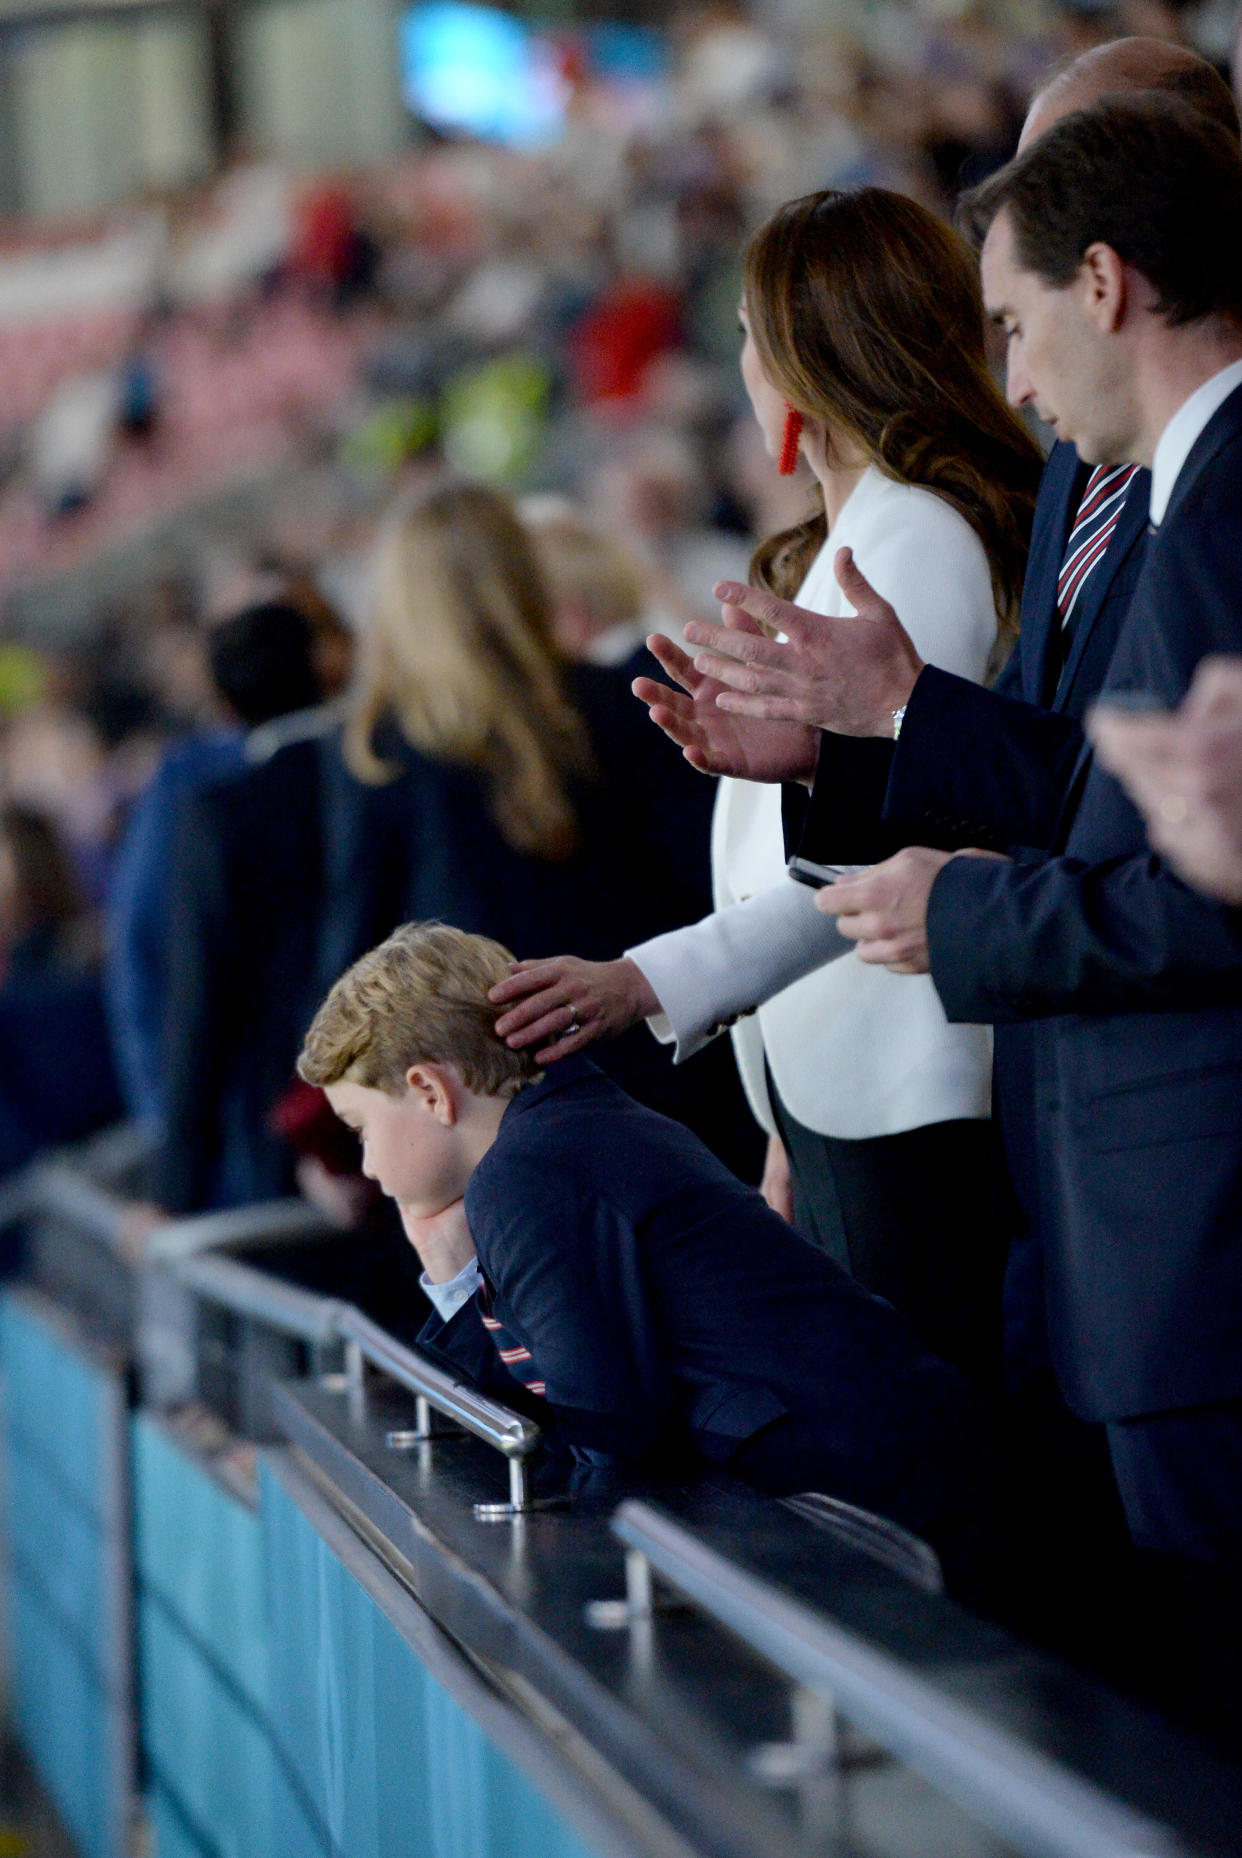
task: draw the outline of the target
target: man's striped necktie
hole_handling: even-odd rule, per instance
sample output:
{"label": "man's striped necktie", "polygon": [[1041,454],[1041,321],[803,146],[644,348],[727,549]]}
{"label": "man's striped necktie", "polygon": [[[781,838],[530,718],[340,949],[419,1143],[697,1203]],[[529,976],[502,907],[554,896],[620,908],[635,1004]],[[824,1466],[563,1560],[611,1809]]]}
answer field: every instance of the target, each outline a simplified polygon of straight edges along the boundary
{"label": "man's striped necktie", "polygon": [[1120,516],[1127,491],[1139,466],[1096,466],[1090,474],[1068,542],[1058,581],[1057,604],[1063,626],[1070,626],[1084,587],[1105,553]]}

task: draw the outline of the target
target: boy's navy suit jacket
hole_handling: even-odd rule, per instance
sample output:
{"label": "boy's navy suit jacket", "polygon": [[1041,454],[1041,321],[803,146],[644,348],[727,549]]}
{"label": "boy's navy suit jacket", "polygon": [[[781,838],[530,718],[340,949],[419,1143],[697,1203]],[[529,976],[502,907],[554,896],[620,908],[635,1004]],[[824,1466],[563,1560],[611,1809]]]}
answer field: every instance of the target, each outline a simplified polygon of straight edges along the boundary
{"label": "boy's navy suit jacket", "polygon": [[[746,1476],[767,1487],[825,1489],[933,1533],[934,1515],[960,1507],[984,1460],[974,1409],[956,1372],[924,1354],[892,1307],[868,1294],[729,1173],[687,1130],[636,1103],[586,1059],[571,1057],[521,1092],[505,1111],[497,1140],[472,1177],[464,1202],[480,1265],[493,1291],[493,1311],[513,1340],[528,1347],[548,1397],[537,1406],[581,1462],[683,1472],[699,1459],[722,1463],[746,1446]],[[473,1299],[446,1324],[433,1315],[419,1342],[513,1404],[520,1390],[500,1363]]]}
{"label": "boy's navy suit jacket", "polygon": [[[1055,1207],[1044,1233],[1051,1339],[1062,1389],[1084,1418],[1113,1420],[1242,1397],[1242,914],[1194,893],[1150,851],[1142,818],[1116,781],[1095,764],[1077,721],[992,694],[985,705],[932,670],[920,677],[906,718],[933,704],[941,746],[921,759],[894,754],[884,809],[905,842],[957,844],[993,845],[1018,852],[1016,867],[956,858],[938,875],[929,900],[928,933],[933,977],[951,1020],[1038,1024],[1034,1069],[1040,1157]],[[1102,688],[1148,692],[1165,705],[1178,704],[1204,655],[1242,650],[1242,389],[1216,412],[1191,452],[1147,555]]]}

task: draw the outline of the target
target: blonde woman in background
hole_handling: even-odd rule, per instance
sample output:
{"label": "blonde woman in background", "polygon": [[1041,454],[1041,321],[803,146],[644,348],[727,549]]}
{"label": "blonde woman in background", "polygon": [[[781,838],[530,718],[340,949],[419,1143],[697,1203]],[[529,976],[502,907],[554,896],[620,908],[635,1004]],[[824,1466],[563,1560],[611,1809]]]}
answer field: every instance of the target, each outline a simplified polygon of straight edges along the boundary
{"label": "blonde woman in background", "polygon": [[[417,495],[394,513],[378,545],[372,614],[344,732],[343,759],[352,778],[342,789],[334,839],[321,968],[329,979],[403,920],[437,918],[526,952],[557,940],[602,958],[623,938],[638,941],[698,918],[710,898],[709,849],[712,788],[650,724],[629,690],[630,669],[572,661],[556,642],[558,578],[564,596],[566,549],[545,543],[544,559],[509,499],[480,485],[449,482]],[[605,1068],[642,1100],[689,1123],[733,1165],[758,1164],[732,1062],[708,1053],[679,1079],[640,1029],[603,1054]],[[582,559],[587,545],[580,532],[574,547]]]}

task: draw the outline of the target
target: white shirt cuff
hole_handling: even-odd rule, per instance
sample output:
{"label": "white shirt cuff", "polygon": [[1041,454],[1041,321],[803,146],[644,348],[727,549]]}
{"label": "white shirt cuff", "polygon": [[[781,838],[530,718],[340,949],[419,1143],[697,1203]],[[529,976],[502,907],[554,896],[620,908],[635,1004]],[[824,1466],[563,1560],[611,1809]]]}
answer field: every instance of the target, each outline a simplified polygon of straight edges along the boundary
{"label": "white shirt cuff", "polygon": [[420,1277],[420,1285],[443,1322],[447,1323],[477,1291],[482,1281],[482,1274],[476,1258],[472,1258],[452,1279],[439,1283],[432,1283],[424,1270]]}
{"label": "white shirt cuff", "polygon": [[714,913],[698,923],[652,939],[624,953],[643,973],[660,1003],[660,1012],[646,1020],[656,1039],[674,1045],[674,1062],[682,1062],[729,1026],[814,969],[853,950],[832,919],[816,910],[813,890],[787,878],[771,888]]}

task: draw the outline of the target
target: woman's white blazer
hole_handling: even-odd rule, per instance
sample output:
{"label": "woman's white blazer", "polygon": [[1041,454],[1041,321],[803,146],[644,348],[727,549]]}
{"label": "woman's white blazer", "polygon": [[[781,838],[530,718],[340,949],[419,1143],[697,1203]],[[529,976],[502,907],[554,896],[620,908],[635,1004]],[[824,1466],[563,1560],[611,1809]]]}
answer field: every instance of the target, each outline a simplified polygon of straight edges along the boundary
{"label": "woman's white blazer", "polygon": [[[716,911],[703,921],[626,951],[648,978],[663,1010],[648,1023],[680,1062],[730,1025],[740,1072],[752,1109],[763,1127],[774,1130],[764,1058],[785,1104],[799,1121],[822,1134],[855,1139],[891,1134],[943,1120],[986,1117],[990,1112],[991,1033],[986,1027],[948,1025],[930,976],[900,976],[863,963],[829,918],[814,909],[814,892],[786,877],[779,786],[722,779],[713,819],[712,859]],[[924,661],[979,682],[996,641],[997,620],[987,556],[972,528],[947,502],[925,489],[895,483],[873,467],[861,477],[799,591],[797,604],[831,616],[853,613],[836,581],[832,563],[839,548],[849,545],[864,576],[894,607]]]}

